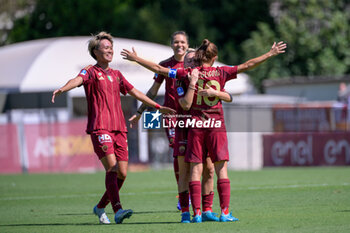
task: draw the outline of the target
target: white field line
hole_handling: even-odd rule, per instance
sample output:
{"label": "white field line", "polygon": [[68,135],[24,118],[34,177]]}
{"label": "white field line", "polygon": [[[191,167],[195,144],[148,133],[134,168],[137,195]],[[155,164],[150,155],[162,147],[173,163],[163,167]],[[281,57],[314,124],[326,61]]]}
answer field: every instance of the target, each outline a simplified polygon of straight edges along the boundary
{"label": "white field line", "polygon": [[[306,188],[323,187],[346,186],[350,186],[350,183],[334,184],[329,184],[323,183],[325,184],[313,184],[291,185],[287,185],[265,186],[261,186],[241,188],[231,188],[231,191],[239,191],[256,190],[260,190],[283,189],[287,189]],[[4,197],[0,198],[0,201],[9,201],[24,200],[47,199],[58,199],[80,198],[83,196],[80,194],[78,195],[55,195],[37,196],[15,197]],[[149,192],[139,192],[135,193],[135,192],[120,193],[121,196],[142,195],[155,195],[172,194],[176,194],[178,193],[174,190],[175,191]],[[84,197],[94,197],[101,196],[102,192],[101,194],[85,194]]]}

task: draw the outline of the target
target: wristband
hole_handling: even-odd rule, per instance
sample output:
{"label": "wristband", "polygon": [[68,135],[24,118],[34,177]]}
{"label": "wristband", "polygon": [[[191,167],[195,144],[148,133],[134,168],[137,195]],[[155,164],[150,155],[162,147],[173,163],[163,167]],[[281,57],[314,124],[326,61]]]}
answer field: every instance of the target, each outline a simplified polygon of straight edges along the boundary
{"label": "wristband", "polygon": [[158,104],[156,104],[155,107],[156,109],[160,109],[160,105]]}
{"label": "wristband", "polygon": [[176,78],[177,69],[170,69],[168,73],[168,77],[174,79]]}
{"label": "wristband", "polygon": [[189,89],[196,90],[196,88],[192,86],[188,86]]}
{"label": "wristband", "polygon": [[137,114],[138,112],[141,116],[142,115],[142,111],[137,110]]}

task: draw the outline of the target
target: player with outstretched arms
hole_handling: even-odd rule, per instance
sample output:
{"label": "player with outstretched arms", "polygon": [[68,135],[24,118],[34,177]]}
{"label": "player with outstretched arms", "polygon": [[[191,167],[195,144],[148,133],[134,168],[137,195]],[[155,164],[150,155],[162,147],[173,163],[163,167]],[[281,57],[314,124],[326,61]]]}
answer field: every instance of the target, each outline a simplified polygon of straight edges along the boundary
{"label": "player with outstretched arms", "polygon": [[109,63],[113,60],[113,39],[111,35],[105,32],[101,32],[91,38],[88,45],[89,54],[98,62],[94,65],[90,65],[81,70],[77,76],[69,81],[62,87],[53,92],[52,101],[54,103],[55,97],[76,87],[83,85],[88,105],[88,119],[86,132],[90,134],[94,150],[106,170],[105,181],[106,190],[99,202],[92,210],[98,217],[101,224],[109,224],[110,222],[106,214],[104,209],[110,201],[115,214],[114,219],[117,224],[122,223],[125,218],[129,218],[132,215],[133,211],[129,209],[123,210],[121,203],[119,193],[127,174],[128,158],[127,130],[121,106],[120,93],[126,95],[127,93],[151,107],[158,109],[163,113],[176,113],[173,109],[167,107],[161,106],[133,87],[124,77],[119,70],[115,70],[109,67]]}
{"label": "player with outstretched arms", "polygon": [[[237,77],[237,74],[251,69],[259,65],[272,57],[285,52],[286,44],[282,42],[274,43],[269,51],[262,55],[237,66],[211,67],[217,58],[218,51],[216,46],[208,40],[206,38],[196,52],[195,61],[199,66],[194,69],[169,69],[162,67],[150,61],[138,57],[134,49],[131,51],[124,49],[121,53],[124,59],[135,61],[139,64],[153,71],[173,78],[186,80],[187,75],[197,69],[199,72],[199,78],[196,86],[192,86],[197,92],[192,100],[191,106],[191,115],[198,123],[194,127],[190,128],[188,138],[188,146],[185,160],[190,163],[190,191],[194,214],[192,222],[202,222],[202,216],[200,208],[201,202],[201,188],[200,179],[202,174],[204,155],[209,154],[214,164],[217,177],[217,187],[219,196],[221,211],[220,221],[225,222],[238,220],[229,212],[230,194],[230,182],[227,172],[227,163],[229,159],[226,130],[223,117],[223,112],[221,102],[218,97],[212,98],[198,95],[198,90],[210,86],[218,90],[222,90],[226,82]],[[202,128],[203,122],[209,119],[212,119],[219,124],[209,128]]]}

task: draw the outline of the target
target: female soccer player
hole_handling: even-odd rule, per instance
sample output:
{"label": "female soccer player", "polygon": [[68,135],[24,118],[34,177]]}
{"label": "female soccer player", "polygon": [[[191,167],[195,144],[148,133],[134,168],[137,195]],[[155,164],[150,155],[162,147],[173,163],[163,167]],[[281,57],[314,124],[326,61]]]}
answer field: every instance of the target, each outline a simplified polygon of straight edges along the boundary
{"label": "female soccer player", "polygon": [[[171,36],[171,46],[174,55],[163,61],[159,64],[164,67],[170,67],[175,69],[184,67],[184,58],[187,52],[189,45],[189,38],[186,32],[182,31],[175,31]],[[176,91],[175,87],[176,80],[163,75],[156,74],[154,77],[154,82],[152,86],[147,93],[147,96],[154,99],[157,94],[160,87],[165,79],[165,95],[164,106],[176,109],[177,110],[181,110],[181,106],[180,109],[176,100],[175,99],[176,95]],[[203,189],[204,193],[209,193],[202,199],[205,199],[208,206],[211,206],[213,202],[213,193],[210,192],[213,190],[214,172],[214,167],[212,163],[208,163],[205,167],[206,171],[211,171],[204,174],[206,174],[203,179],[203,185],[205,186]],[[179,165],[178,158],[178,154],[174,149],[173,154],[173,163],[175,176],[179,190],[183,184],[179,183],[179,172],[180,166],[186,165],[182,163]],[[173,126],[165,129],[168,137],[170,147],[174,148],[176,141],[176,130]],[[129,120],[131,122],[131,126],[137,123],[141,116],[143,111],[146,109],[146,105],[142,104],[137,111]],[[175,117],[170,118],[165,118],[167,125],[169,121],[176,121]],[[180,194],[177,208],[181,211]],[[184,185],[188,187],[188,183]],[[187,207],[186,209],[182,211],[186,211]]]}
{"label": "female soccer player", "polygon": [[[188,128],[184,128],[176,127],[175,132],[174,154],[178,156],[179,172],[179,183],[178,187],[179,191],[179,199],[182,213],[181,223],[190,223],[189,202],[188,203],[189,195],[189,163],[186,163],[184,157],[186,153],[187,143]],[[209,156],[207,156],[203,168],[202,191],[202,205],[203,213],[202,217],[203,221],[219,221],[217,214],[212,211],[212,207],[214,195],[214,166]],[[194,93],[194,86],[196,85],[198,78],[198,72],[193,72],[189,77],[189,87],[187,87],[184,81],[176,80],[176,98],[179,104],[176,106],[177,116],[181,115],[184,117],[178,120],[186,120],[188,115],[190,114],[189,110],[191,106]],[[207,89],[203,89],[198,93],[203,96],[218,97],[226,102],[231,102],[232,98],[229,93],[222,91],[217,91],[210,87]],[[194,61],[195,51],[194,49],[189,49],[186,54],[184,60],[184,67],[195,67]]]}
{"label": "female soccer player", "polygon": [[[226,131],[225,127],[221,102],[218,97],[212,98],[196,94],[194,96],[190,111],[192,118],[199,122],[195,127],[190,128],[188,138],[188,146],[186,154],[186,161],[190,163],[190,191],[194,214],[192,222],[202,222],[202,217],[200,209],[201,199],[201,187],[200,180],[203,168],[204,155],[209,154],[215,166],[215,172],[218,178],[217,182],[221,211],[220,221],[225,222],[238,220],[229,212],[230,194],[230,182],[227,172],[227,162],[229,158]],[[257,57],[237,66],[231,67],[227,66],[219,67],[211,67],[217,58],[218,51],[216,45],[205,39],[196,52],[195,61],[198,65],[195,69],[198,69],[200,77],[196,86],[192,86],[195,90],[206,88],[206,86],[212,86],[219,91],[224,88],[226,82],[237,77],[237,74],[252,69],[272,57],[285,52],[286,44],[282,42],[274,43],[269,52]],[[162,67],[154,63],[138,57],[134,49],[131,51],[124,49],[121,54],[123,58],[131,61],[135,61],[139,64],[152,71],[161,74],[174,78],[186,80],[186,76],[191,73],[193,69],[170,69]],[[206,128],[200,127],[205,120],[210,120],[216,124]],[[191,89],[190,85],[187,86]]]}
{"label": "female soccer player", "polygon": [[105,181],[106,191],[98,204],[94,207],[93,211],[98,217],[101,224],[109,224],[110,222],[104,210],[105,206],[110,202],[115,213],[115,221],[117,224],[122,223],[123,219],[128,218],[132,215],[133,211],[129,209],[123,210],[120,202],[119,191],[127,175],[128,157],[127,130],[121,106],[120,96],[120,92],[125,95],[128,93],[132,96],[148,105],[157,109],[163,113],[176,113],[173,109],[167,107],[161,106],[133,87],[124,77],[119,70],[114,70],[108,66],[113,58],[113,39],[111,35],[105,32],[101,32],[91,38],[88,45],[89,54],[98,62],[94,66],[90,65],[81,70],[77,77],[70,80],[62,87],[53,92],[52,101],[54,103],[55,97],[76,87],[84,86],[88,107],[88,120],[86,132],[90,134],[94,150],[104,167],[106,171]]}
{"label": "female soccer player", "polygon": [[[187,33],[183,31],[175,31],[171,36],[171,47],[173,51],[173,56],[159,63],[163,67],[179,68],[183,68],[184,61],[184,57],[189,46],[189,41]],[[164,106],[175,109],[176,105],[175,100],[175,80],[171,79],[166,76],[155,74],[153,84],[146,94],[149,98],[154,99],[156,96],[162,83],[165,79],[165,93]],[[136,113],[129,119],[131,127],[138,122],[143,112],[147,106],[143,103],[138,109]],[[175,127],[164,128],[169,141],[169,147],[173,148],[175,141]],[[173,164],[175,176],[177,183],[178,183],[179,176],[178,172],[179,172],[177,156],[173,156]],[[175,117],[170,118],[165,118],[168,126],[170,121],[176,121]],[[179,210],[180,208],[179,204],[178,206]]]}

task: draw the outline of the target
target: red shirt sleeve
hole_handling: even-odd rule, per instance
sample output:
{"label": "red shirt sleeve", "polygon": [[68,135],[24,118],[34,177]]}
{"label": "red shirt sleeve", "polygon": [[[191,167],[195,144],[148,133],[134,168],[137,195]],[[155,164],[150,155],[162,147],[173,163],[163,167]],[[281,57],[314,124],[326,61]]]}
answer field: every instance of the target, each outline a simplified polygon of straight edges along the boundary
{"label": "red shirt sleeve", "polygon": [[162,84],[165,78],[164,76],[159,74],[155,74],[154,76],[154,80],[158,83]]}
{"label": "red shirt sleeve", "polygon": [[120,71],[117,71],[117,75],[119,79],[119,84],[120,92],[124,95],[125,95],[131,90],[135,87],[127,81]]}
{"label": "red shirt sleeve", "polygon": [[187,78],[187,74],[190,73],[191,73],[191,68],[183,69],[185,68],[180,68],[176,70],[176,79],[183,80]]}
{"label": "red shirt sleeve", "polygon": [[83,78],[83,83],[81,84],[85,84],[90,81],[92,76],[89,71],[90,65],[89,67],[85,67],[85,68],[81,70],[77,76],[77,77],[79,76]]}
{"label": "red shirt sleeve", "polygon": [[221,66],[225,80],[225,82],[229,81],[229,80],[237,78],[237,66],[223,66],[222,68]]}

